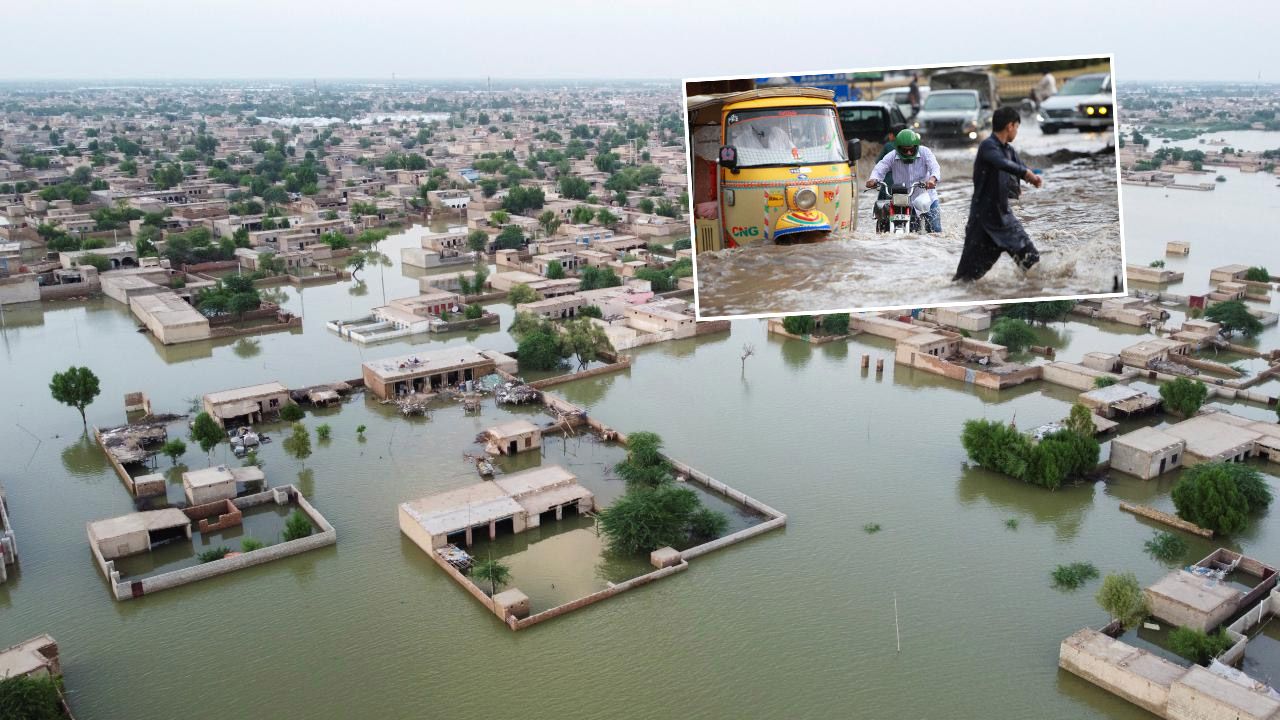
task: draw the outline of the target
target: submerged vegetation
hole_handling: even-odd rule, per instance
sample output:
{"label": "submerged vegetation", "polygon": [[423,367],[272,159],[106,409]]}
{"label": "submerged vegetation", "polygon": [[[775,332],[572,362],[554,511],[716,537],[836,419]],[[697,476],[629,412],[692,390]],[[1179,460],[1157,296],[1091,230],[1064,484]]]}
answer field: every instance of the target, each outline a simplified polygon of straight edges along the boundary
{"label": "submerged vegetation", "polygon": [[1077,562],[1058,566],[1051,572],[1054,587],[1061,589],[1075,590],[1084,585],[1089,581],[1098,577],[1100,571],[1090,562]]}
{"label": "submerged vegetation", "polygon": [[1182,538],[1171,532],[1156,531],[1152,538],[1144,542],[1144,548],[1147,553],[1154,558],[1169,565],[1177,564],[1183,556],[1187,553],[1188,545]]}
{"label": "submerged vegetation", "polygon": [[1183,627],[1178,627],[1169,632],[1168,639],[1169,649],[1181,656],[1200,665],[1207,665],[1215,658],[1230,648],[1233,643],[1225,629],[1220,629],[1216,632],[1211,634],[1197,628]]}

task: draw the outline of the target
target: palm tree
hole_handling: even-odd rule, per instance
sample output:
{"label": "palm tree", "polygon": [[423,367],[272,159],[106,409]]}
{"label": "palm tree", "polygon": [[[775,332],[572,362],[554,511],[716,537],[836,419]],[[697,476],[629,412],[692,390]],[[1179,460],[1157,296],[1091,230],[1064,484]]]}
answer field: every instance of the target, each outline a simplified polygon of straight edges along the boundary
{"label": "palm tree", "polygon": [[511,578],[510,568],[499,561],[494,560],[490,558],[475,564],[471,569],[473,577],[480,580],[488,581],[491,586],[491,596],[496,594],[498,586],[507,584]]}

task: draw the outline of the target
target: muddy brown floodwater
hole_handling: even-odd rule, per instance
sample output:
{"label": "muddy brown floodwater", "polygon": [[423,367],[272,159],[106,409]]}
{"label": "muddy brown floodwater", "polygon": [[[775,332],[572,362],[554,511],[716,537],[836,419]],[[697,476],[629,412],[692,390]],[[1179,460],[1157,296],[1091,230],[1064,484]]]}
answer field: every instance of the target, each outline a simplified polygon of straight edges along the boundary
{"label": "muddy brown floodwater", "polygon": [[1040,265],[1025,274],[1005,255],[981,281],[967,285],[950,282],[962,250],[971,192],[973,149],[945,149],[938,153],[944,181],[939,186],[944,232],[926,235],[892,235],[875,233],[871,214],[875,193],[865,190],[860,193],[858,230],[837,235],[825,242],[803,245],[761,245],[699,254],[697,261],[701,317],[790,312],[816,312],[858,308],[917,307],[940,303],[1111,293],[1123,269],[1114,155],[1108,153],[1053,162],[1058,155],[1023,154],[1024,163],[1043,170],[1044,184],[1039,190],[1026,185],[1015,209],[1043,256]]}

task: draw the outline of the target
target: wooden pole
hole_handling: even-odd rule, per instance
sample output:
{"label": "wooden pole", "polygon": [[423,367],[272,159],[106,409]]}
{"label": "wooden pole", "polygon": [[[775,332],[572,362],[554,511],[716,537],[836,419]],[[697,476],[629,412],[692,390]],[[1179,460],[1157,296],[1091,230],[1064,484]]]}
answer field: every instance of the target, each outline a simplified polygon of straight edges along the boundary
{"label": "wooden pole", "polygon": [[897,652],[900,653],[901,647],[899,621],[898,606],[897,597],[895,591],[894,596],[895,626],[895,635],[897,643]]}

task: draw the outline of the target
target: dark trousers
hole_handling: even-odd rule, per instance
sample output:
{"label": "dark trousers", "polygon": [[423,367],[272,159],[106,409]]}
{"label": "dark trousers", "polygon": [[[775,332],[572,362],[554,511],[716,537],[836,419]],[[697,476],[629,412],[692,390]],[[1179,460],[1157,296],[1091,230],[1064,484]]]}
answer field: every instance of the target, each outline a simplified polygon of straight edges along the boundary
{"label": "dark trousers", "polygon": [[970,221],[966,227],[964,248],[953,279],[964,281],[975,281],[983,277],[999,259],[1002,253],[1007,252],[1016,261],[1028,253],[1037,252],[1035,247],[1022,229],[1018,227],[1014,238],[1006,238],[1006,243],[998,244],[979,222]]}

